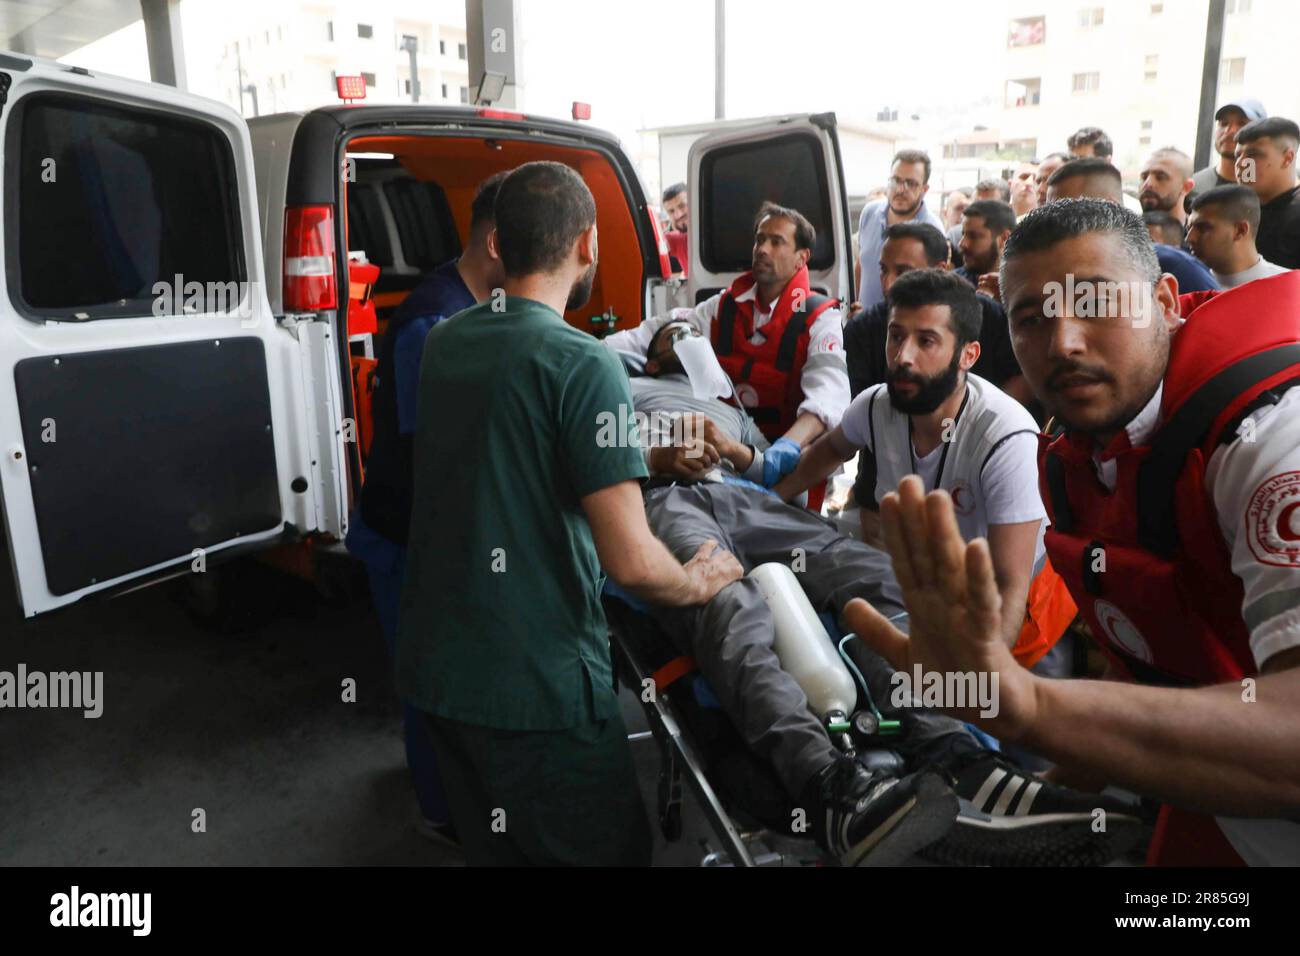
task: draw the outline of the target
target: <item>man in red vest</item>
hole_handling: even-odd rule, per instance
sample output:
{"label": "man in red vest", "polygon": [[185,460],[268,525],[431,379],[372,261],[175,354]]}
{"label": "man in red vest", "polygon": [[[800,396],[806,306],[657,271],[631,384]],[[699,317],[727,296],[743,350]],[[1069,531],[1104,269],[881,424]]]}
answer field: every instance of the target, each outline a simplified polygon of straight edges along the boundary
{"label": "man in red vest", "polygon": [[756,217],[751,271],[740,275],[730,287],[690,309],[674,309],[670,315],[651,317],[635,329],[613,334],[604,340],[609,347],[645,355],[658,330],[669,321],[684,319],[711,341],[718,360],[734,384],[741,404],[773,445],[764,454],[764,484],[770,487],[796,467],[801,451],[825,431],[837,425],[850,397],[842,334],[842,318],[837,301],[815,293],[810,287],[807,264],[816,240],[816,230],[799,211],[766,202]]}
{"label": "man in red vest", "polygon": [[[1063,431],[1042,441],[1039,483],[1052,525],[1044,543],[1110,662],[1110,681],[1044,680],[1016,665],[999,632],[999,598],[986,541],[962,542],[947,494],[923,495],[918,479],[908,476],[882,505],[882,526],[911,617],[908,638],[863,602],[853,602],[845,615],[859,635],[903,671],[1000,674],[1000,711],[992,721],[961,715],[1056,761],[1066,776],[1122,786],[1166,803],[1152,859],[1218,860],[1215,842],[1253,864],[1300,864],[1300,387],[1300,276],[1290,272],[1224,292],[1179,296],[1175,279],[1160,272],[1142,219],[1114,203],[1080,198],[1056,202],[1029,213],[1006,242],[1000,280],[1013,346],[1026,378]],[[1212,814],[1196,832],[1187,811]]]}

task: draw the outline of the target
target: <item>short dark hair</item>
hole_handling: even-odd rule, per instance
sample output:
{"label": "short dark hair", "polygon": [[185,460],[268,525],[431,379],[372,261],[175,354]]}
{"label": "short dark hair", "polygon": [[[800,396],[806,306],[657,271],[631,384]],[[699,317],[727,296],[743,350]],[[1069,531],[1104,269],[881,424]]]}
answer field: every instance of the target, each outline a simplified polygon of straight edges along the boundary
{"label": "short dark hair", "polygon": [[1073,159],[1064,164],[1051,175],[1047,182],[1048,186],[1058,185],[1066,180],[1078,177],[1094,178],[1099,177],[1105,178],[1113,182],[1115,192],[1117,196],[1122,196],[1122,176],[1118,169],[1108,160],[1093,157]]}
{"label": "short dark hair", "polygon": [[1059,151],[1054,151],[1043,157],[1039,162],[1040,165],[1054,158],[1063,160],[1067,162],[1071,160],[1072,157],[1067,153]]}
{"label": "short dark hair", "polygon": [[997,200],[977,200],[966,207],[963,213],[963,217],[975,217],[982,218],[988,227],[995,235],[1007,230],[1013,229],[1016,223],[1016,215],[1014,210],[1008,203]]}
{"label": "short dark hair", "polygon": [[897,163],[922,163],[924,168],[924,178],[923,182],[928,183],[930,178],[932,167],[931,159],[925,151],[913,149],[905,149],[897,151],[891,161],[890,168]]}
{"label": "short dark hair", "polygon": [[654,333],[646,350],[646,358],[653,357],[655,353],[655,344],[660,341],[661,337],[665,334],[675,325],[679,325],[684,323],[690,325],[689,321],[685,319],[671,319],[666,322]]}
{"label": "short dark hair", "polygon": [[1261,216],[1261,209],[1258,196],[1254,190],[1246,186],[1238,184],[1227,184],[1212,188],[1196,196],[1192,202],[1191,208],[1193,212],[1212,206],[1220,209],[1223,216],[1234,221],[1247,221],[1252,238],[1257,234]]}
{"label": "short dark hair", "polygon": [[1163,273],[1143,218],[1113,201],[1091,198],[1061,199],[1042,205],[1026,214],[1013,231],[1004,246],[1000,274],[1004,303],[1007,289],[1005,278],[1008,265],[1022,255],[1046,250],[1065,240],[1093,233],[1108,233],[1119,237],[1130,262],[1153,287]]}
{"label": "short dark hair", "polygon": [[498,246],[506,275],[512,277],[556,271],[566,259],[575,241],[596,222],[596,208],[592,194],[581,177],[567,165],[551,161],[536,161],[523,164],[512,171],[500,185],[494,207]]}
{"label": "short dark hair", "polygon": [[1184,232],[1183,225],[1168,212],[1161,210],[1150,210],[1142,213],[1143,222],[1149,227],[1154,226],[1160,230],[1167,244],[1175,246],[1181,245],[1184,239]]}
{"label": "short dark hair", "polygon": [[925,257],[930,266],[936,266],[948,260],[949,248],[946,236],[931,224],[912,221],[903,221],[890,226],[886,229],[885,241],[898,240],[914,240],[922,245]]}
{"label": "short dark hair", "polygon": [[812,250],[816,240],[816,230],[808,219],[796,209],[779,205],[769,201],[762,204],[755,218],[753,226],[755,233],[763,220],[770,217],[783,218],[795,225],[795,248]]}
{"label": "short dark hair", "polygon": [[685,182],[677,182],[667,187],[663,192],[661,201],[665,203],[680,194],[686,192],[687,186]]}
{"label": "short dark hair", "polygon": [[1004,202],[1009,202],[1010,196],[1010,185],[1008,181],[1000,178],[990,178],[979,181],[976,185],[975,192],[986,192],[996,189]]}
{"label": "short dark hair", "polygon": [[1194,166],[1193,159],[1177,146],[1168,145],[1155,149],[1150,155],[1150,159],[1162,157],[1173,157],[1184,179],[1188,178],[1193,174]]}
{"label": "short dark hair", "polygon": [[1276,116],[1253,121],[1242,127],[1236,134],[1236,144],[1248,143],[1263,138],[1290,140],[1294,148],[1300,145],[1300,127],[1292,120]]}
{"label": "short dark hair", "polygon": [[502,170],[483,180],[477,187],[471,206],[470,228],[471,234],[495,224],[495,206],[496,198],[502,184],[509,174],[510,170]]}
{"label": "short dark hair", "polygon": [[1083,127],[1068,137],[1067,144],[1071,149],[1081,146],[1092,145],[1094,156],[1098,158],[1108,158],[1113,155],[1113,143],[1106,133],[1102,129],[1095,127]]}
{"label": "short dark hair", "polygon": [[950,312],[950,322],[959,348],[979,338],[982,324],[983,310],[973,286],[952,272],[940,268],[907,271],[892,284],[887,299],[891,313],[895,308],[918,308],[930,305],[948,305]]}

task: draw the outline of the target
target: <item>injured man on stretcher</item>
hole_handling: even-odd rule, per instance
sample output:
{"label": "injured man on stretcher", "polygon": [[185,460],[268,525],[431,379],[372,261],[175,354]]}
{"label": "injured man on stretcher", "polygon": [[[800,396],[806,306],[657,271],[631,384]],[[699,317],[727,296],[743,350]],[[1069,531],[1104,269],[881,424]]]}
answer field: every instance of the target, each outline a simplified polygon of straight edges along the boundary
{"label": "injured man on stretcher", "polygon": [[792,801],[823,850],[850,864],[897,864],[919,852],[935,861],[978,864],[1101,864],[1134,845],[1145,829],[1134,805],[1122,799],[1064,788],[1032,774],[981,742],[961,723],[898,693],[901,683],[890,665],[851,637],[847,642],[878,725],[899,732],[876,740],[902,757],[903,772],[882,768],[831,738],[842,731],[846,715],[814,715],[802,685],[784,668],[777,652],[778,627],[757,567],[775,562],[791,569],[813,607],[838,619],[848,600],[859,596],[905,625],[905,611],[887,554],[838,532],[828,520],[777,497],[759,483],[766,440],[745,411],[709,394],[717,391],[699,354],[710,346],[687,322],[670,322],[657,332],[643,356],[630,351],[627,336],[606,338],[628,367],[636,417],[651,476],[643,492],[649,526],[680,560],[687,560],[710,538],[734,554],[748,573],[702,607],[650,611],[683,654],[693,657],[729,718],[753,752],[770,762]]}

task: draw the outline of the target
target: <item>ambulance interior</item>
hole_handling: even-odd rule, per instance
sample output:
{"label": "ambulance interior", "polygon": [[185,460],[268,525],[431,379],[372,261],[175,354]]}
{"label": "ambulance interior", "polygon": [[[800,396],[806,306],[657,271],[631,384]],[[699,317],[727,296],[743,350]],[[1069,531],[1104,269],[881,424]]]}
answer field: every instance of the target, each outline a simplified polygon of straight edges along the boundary
{"label": "ambulance interior", "polygon": [[[643,319],[644,254],[633,216],[637,214],[610,159],[596,150],[554,144],[476,136],[388,135],[356,137],[346,145],[356,181],[345,181],[347,251],[353,261],[359,252],[371,268],[351,263],[348,311],[349,336],[353,338],[352,375],[360,451],[364,462],[372,435],[370,405],[377,346],[388,320],[408,294],[437,267],[459,255],[468,239],[472,201],[479,183],[491,175],[529,161],[561,161],[578,171],[592,191],[597,210],[598,265],[589,303],[564,316],[574,327],[591,332],[633,327]],[[373,334],[369,348],[356,343],[356,335]]]}
{"label": "ambulance interior", "polygon": [[356,182],[346,183],[348,251],[361,252],[380,270],[372,295],[381,324],[427,273],[459,254],[468,236],[471,203],[478,183],[493,174],[527,162],[545,160],[567,163],[582,175],[596,200],[599,262],[589,304],[565,315],[573,326],[592,332],[612,315],[620,329],[634,325],[643,319],[643,255],[630,204],[615,166],[598,151],[545,143],[476,137],[418,136],[363,136],[348,143],[348,155],[354,158]]}

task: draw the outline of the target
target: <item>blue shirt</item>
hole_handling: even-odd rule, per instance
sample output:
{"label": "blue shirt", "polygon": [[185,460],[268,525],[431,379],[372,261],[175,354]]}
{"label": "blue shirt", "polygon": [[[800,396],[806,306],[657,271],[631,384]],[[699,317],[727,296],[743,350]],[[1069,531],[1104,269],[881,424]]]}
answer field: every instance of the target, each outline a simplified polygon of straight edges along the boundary
{"label": "blue shirt", "polygon": [[[884,300],[880,279],[880,258],[888,225],[888,199],[880,199],[864,206],[859,225],[859,261],[861,265],[861,287],[857,298],[864,310]],[[923,202],[912,221],[927,224],[935,227],[941,235],[947,234],[942,222]]]}
{"label": "blue shirt", "polygon": [[453,259],[434,270],[403,302],[394,316],[394,322],[406,321],[398,330],[394,343],[393,370],[399,429],[400,434],[413,434],[415,429],[416,402],[420,363],[425,339],[432,328],[441,321],[476,304],[474,297],[461,277],[457,267],[459,259]]}
{"label": "blue shirt", "polygon": [[[457,270],[458,259],[454,259],[436,268],[403,301],[391,320],[395,328],[392,362],[393,387],[400,435],[412,435],[415,430],[419,372],[425,338],[430,330],[441,321],[475,304],[475,299]],[[405,553],[405,548],[375,531],[363,520],[361,507],[353,508],[349,521],[349,530],[345,544],[350,553],[387,574],[396,574]]]}
{"label": "blue shirt", "polygon": [[1201,291],[1218,290],[1220,286],[1206,266],[1193,256],[1177,247],[1156,243],[1155,248],[1161,270],[1174,276],[1177,281],[1179,294]]}

